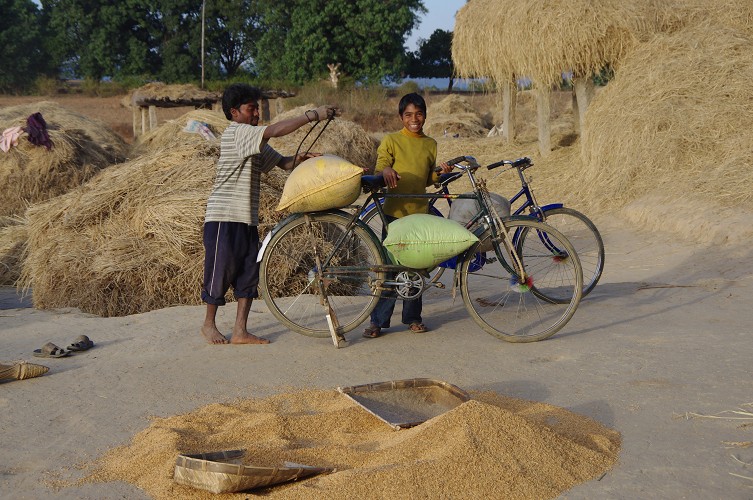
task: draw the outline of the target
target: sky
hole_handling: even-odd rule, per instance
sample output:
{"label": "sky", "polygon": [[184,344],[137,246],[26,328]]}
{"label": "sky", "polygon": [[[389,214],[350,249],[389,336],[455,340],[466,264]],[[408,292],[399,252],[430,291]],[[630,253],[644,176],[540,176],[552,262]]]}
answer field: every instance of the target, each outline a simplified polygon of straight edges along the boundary
{"label": "sky", "polygon": [[424,0],[424,5],[428,11],[426,15],[420,17],[421,22],[408,38],[406,44],[409,51],[417,51],[417,43],[420,38],[427,39],[437,29],[441,29],[450,31],[454,31],[455,14],[466,2],[466,0]]}

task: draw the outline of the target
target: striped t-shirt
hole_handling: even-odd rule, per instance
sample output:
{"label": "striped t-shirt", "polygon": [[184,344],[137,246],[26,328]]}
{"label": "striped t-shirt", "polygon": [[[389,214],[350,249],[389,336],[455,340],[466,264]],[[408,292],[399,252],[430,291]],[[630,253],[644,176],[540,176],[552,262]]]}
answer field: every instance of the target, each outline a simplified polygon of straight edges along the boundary
{"label": "striped t-shirt", "polygon": [[266,127],[232,122],[221,135],[221,152],[217,167],[213,190],[208,199],[205,221],[237,222],[258,226],[258,218],[260,183],[261,174],[270,171],[283,157],[263,140],[263,133]]}

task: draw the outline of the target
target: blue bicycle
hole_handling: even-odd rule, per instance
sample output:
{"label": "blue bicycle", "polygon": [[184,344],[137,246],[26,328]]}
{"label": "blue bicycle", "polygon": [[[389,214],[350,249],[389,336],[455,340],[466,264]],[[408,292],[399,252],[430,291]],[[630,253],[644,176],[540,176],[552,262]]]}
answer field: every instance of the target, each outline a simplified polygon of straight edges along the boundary
{"label": "blue bicycle", "polygon": [[[511,215],[528,215],[560,231],[574,247],[580,260],[583,273],[583,296],[587,295],[596,286],[603,272],[605,257],[604,245],[601,235],[592,221],[579,211],[566,207],[561,202],[540,206],[523,171],[533,167],[531,158],[524,157],[514,160],[502,160],[487,166],[489,170],[508,165],[507,170],[515,170],[521,182],[521,188],[510,200],[511,205],[521,202]],[[452,172],[441,176],[435,194],[439,196],[429,201],[429,214],[444,216],[435,205],[437,200],[445,198],[451,207],[452,198],[440,196],[450,194],[448,184],[464,176],[463,172]],[[363,208],[361,217],[377,234],[381,234],[382,222],[375,206],[376,201]],[[454,258],[441,264],[437,272],[433,274],[432,281],[437,282],[445,268],[454,269],[458,261]],[[462,162],[469,163],[474,170],[480,168],[471,155],[454,159],[447,163],[455,165]],[[513,237],[514,244],[522,246],[526,237],[537,233],[517,231]],[[480,253],[476,258],[480,263],[483,257]],[[384,198],[380,198],[378,203],[383,203]]]}

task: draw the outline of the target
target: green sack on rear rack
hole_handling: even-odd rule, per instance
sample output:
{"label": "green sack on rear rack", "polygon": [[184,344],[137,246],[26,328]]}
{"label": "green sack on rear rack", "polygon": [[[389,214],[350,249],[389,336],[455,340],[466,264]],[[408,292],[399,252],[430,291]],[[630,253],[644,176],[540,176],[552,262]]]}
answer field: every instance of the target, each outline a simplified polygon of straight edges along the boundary
{"label": "green sack on rear rack", "polygon": [[437,216],[425,214],[413,214],[399,219],[389,224],[387,237],[383,243],[393,261],[401,265],[416,269],[429,269],[446,260],[461,253],[478,241],[477,237],[457,222]]}

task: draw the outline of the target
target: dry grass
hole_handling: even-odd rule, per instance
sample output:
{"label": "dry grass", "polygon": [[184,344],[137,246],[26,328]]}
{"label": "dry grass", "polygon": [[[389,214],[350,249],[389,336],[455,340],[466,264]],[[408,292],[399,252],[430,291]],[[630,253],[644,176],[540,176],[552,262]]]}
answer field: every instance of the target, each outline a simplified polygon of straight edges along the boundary
{"label": "dry grass", "polygon": [[552,2],[545,0],[476,0],[468,3],[457,13],[452,50],[452,57],[460,77],[490,77],[499,82],[513,81],[514,76],[527,76],[540,85],[547,87],[560,82],[564,71],[572,71],[577,75],[590,75],[598,72],[607,64],[617,65],[636,42],[640,35],[651,30],[646,13],[651,0],[626,2],[619,0],[577,0],[569,2]]}
{"label": "dry grass", "polygon": [[26,242],[27,236],[26,228],[21,219],[5,217],[0,219],[0,285],[14,285],[20,275],[20,271],[22,260],[23,249]]}
{"label": "dry grass", "polygon": [[19,138],[18,145],[0,156],[0,187],[4,194],[0,201],[0,216],[22,215],[28,205],[50,199],[84,183],[101,169],[124,160],[126,147],[123,140],[103,124],[50,102],[42,102],[0,109],[0,130],[15,126],[25,126],[27,117],[39,111],[44,117],[53,146],[50,150],[32,144],[25,133]]}
{"label": "dry grass", "polygon": [[[202,277],[203,251],[201,234],[207,198],[211,189],[219,149],[217,145],[202,144],[197,146],[186,145],[158,151],[104,171],[84,186],[52,201],[34,206],[27,212],[28,246],[21,279],[23,286],[33,288],[34,306],[40,308],[77,307],[83,311],[103,316],[127,315],[180,304],[198,304]],[[262,233],[282,216],[272,210],[280,192],[282,179],[273,174],[263,188],[260,215]]]}
{"label": "dry grass", "polygon": [[179,117],[167,121],[157,128],[137,138],[132,148],[132,157],[154,152],[166,148],[172,148],[177,146],[198,145],[207,141],[204,137],[196,133],[185,132],[184,129],[190,120],[195,120],[206,124],[218,140],[230,122],[225,117],[222,111],[204,110],[192,110]]}

